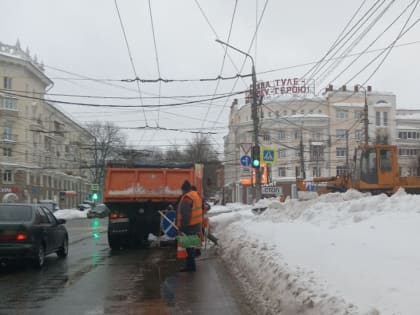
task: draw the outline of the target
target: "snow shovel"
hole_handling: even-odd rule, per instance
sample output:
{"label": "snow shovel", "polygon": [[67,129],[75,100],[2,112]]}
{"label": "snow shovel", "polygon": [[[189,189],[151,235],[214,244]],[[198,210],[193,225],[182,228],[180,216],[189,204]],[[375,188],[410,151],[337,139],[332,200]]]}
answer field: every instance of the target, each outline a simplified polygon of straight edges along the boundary
{"label": "snow shovel", "polygon": [[[182,235],[176,237],[180,244],[182,248],[197,247],[201,247],[202,245],[201,239],[196,234],[192,235],[187,235],[183,233],[182,234]],[[160,215],[168,221],[175,229],[179,231],[179,229],[163,212],[159,211],[158,211]]]}

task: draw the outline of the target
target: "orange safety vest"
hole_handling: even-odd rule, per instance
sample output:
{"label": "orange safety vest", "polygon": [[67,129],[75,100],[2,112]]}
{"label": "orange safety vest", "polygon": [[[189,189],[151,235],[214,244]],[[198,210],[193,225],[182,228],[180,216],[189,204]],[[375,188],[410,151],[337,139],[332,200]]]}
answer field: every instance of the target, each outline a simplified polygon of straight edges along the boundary
{"label": "orange safety vest", "polygon": [[192,210],[190,221],[188,225],[193,226],[191,225],[202,224],[202,201],[199,195],[196,191],[190,191],[182,196],[179,202],[177,212],[177,226],[180,227],[181,223],[181,212],[180,210],[182,202],[185,197],[188,197],[193,201]]}

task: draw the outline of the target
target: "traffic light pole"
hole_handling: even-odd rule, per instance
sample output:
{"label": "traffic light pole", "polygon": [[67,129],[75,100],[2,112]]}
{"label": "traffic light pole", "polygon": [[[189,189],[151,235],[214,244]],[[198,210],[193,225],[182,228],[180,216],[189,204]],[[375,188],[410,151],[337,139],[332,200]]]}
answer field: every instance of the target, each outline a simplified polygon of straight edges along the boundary
{"label": "traffic light pole", "polygon": [[[248,55],[252,62],[252,91],[253,97],[252,108],[253,130],[253,141],[255,146],[259,147],[259,121],[257,103],[257,99],[256,74],[255,70],[254,61],[252,57]],[[255,191],[254,189],[255,200],[257,201],[261,199],[261,170],[260,166],[255,169],[256,176]]]}
{"label": "traffic light pole", "polygon": [[[244,51],[240,50],[233,46],[218,39],[216,39],[216,43],[217,42],[230,48],[250,58],[252,63],[252,97],[251,114],[253,121],[253,138],[254,146],[259,146],[259,121],[257,105],[257,83],[255,67],[254,61],[253,57]],[[261,168],[256,166],[255,171],[256,177],[254,191],[253,190],[254,195],[254,199],[257,201],[261,199]]]}

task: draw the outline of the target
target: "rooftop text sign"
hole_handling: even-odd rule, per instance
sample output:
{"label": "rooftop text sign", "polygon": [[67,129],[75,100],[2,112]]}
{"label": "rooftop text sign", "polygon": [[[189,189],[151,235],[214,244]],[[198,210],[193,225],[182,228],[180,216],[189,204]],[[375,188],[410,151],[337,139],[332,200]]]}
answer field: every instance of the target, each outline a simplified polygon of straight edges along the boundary
{"label": "rooftop text sign", "polygon": [[[284,78],[270,81],[258,82],[257,85],[257,96],[259,97],[263,96],[264,100],[268,100],[274,97],[284,95],[300,95],[315,94],[315,82],[313,79],[311,80],[296,78]],[[248,103],[252,102],[252,85],[250,89],[245,96],[245,102]]]}

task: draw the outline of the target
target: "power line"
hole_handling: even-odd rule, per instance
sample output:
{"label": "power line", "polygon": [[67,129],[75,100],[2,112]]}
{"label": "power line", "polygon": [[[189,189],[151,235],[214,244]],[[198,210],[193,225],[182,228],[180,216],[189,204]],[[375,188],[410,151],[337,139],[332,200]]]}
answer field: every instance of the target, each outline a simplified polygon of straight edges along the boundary
{"label": "power line", "polygon": [[[46,100],[42,98],[38,97],[29,96],[21,94],[13,93],[8,90],[4,89],[0,89],[0,92],[9,95],[23,98],[39,100],[54,103],[73,105],[81,106],[96,107],[103,107],[126,108],[146,108],[171,107],[185,105],[200,103],[212,100],[221,99],[228,97],[245,93],[245,91],[237,92],[232,94],[220,96],[217,97],[204,99],[185,102],[180,103],[164,104],[134,105],[127,105],[105,104],[98,104],[78,102],[74,102],[50,99]],[[145,121],[147,122],[146,116]]]}
{"label": "power line", "polygon": [[[132,55],[128,41],[125,30],[118,6],[117,0],[114,0],[115,5],[120,24],[121,28],[127,49],[130,61],[134,75],[136,78],[138,77],[134,63]],[[136,81],[137,89],[140,97],[140,101],[143,106],[142,94],[140,86],[138,81]],[[147,119],[146,114],[144,109],[143,110],[143,114],[147,125]]]}

